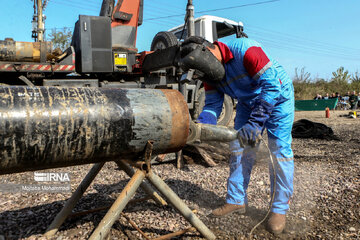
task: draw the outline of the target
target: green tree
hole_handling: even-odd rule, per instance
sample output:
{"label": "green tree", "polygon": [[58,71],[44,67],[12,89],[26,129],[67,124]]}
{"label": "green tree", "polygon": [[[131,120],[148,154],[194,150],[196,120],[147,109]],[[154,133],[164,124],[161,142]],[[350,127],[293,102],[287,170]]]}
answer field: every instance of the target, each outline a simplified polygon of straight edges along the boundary
{"label": "green tree", "polygon": [[336,72],[332,72],[333,76],[332,81],[333,82],[338,85],[344,85],[348,84],[349,78],[350,80],[350,75],[348,71],[343,68],[345,67],[339,67]]}
{"label": "green tree", "polygon": [[355,90],[360,91],[360,75],[358,71],[356,71],[351,77],[351,86],[352,90]]}
{"label": "green tree", "polygon": [[54,48],[59,48],[63,51],[70,46],[72,37],[72,31],[68,28],[64,27],[62,30],[52,29],[51,33],[48,34],[48,38],[53,44]]}
{"label": "green tree", "polygon": [[297,68],[295,71],[296,75],[293,80],[294,87],[295,93],[295,99],[299,100],[304,99],[311,99],[318,93],[322,95],[338,92],[343,95],[348,91],[354,91],[360,92],[360,72],[356,71],[355,73],[351,74],[347,71],[345,71],[344,67],[339,67],[336,72],[333,72],[333,76],[329,82],[327,79],[317,78],[312,78],[310,81],[310,76],[303,68],[299,71]]}

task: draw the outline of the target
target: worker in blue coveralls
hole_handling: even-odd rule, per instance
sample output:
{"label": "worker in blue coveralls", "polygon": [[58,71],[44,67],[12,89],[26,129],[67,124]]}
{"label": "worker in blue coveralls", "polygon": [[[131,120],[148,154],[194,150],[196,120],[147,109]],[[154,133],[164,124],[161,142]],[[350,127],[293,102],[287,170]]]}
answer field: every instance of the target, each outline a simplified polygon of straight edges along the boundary
{"label": "worker in blue coveralls", "polygon": [[[219,42],[210,43],[200,37],[191,37],[182,44],[184,49],[188,43],[202,45],[204,54],[208,49],[216,59],[220,61],[225,71],[225,75],[217,80],[203,80],[205,91],[205,105],[197,120],[201,123],[216,124],[221,112],[225,94],[237,100],[236,115],[234,126],[238,133],[238,141],[231,142],[230,173],[227,184],[226,204],[212,211],[212,217],[222,217],[234,212],[245,213],[247,202],[247,189],[255,157],[254,147],[258,147],[261,136],[266,127],[268,138],[268,144],[274,160],[276,176],[275,196],[267,226],[270,231],[276,234],[281,233],[285,227],[286,219],[285,215],[289,208],[289,201],[293,192],[293,183],[294,161],[291,145],[292,139],[291,133],[294,116],[294,93],[292,81],[279,63],[268,55],[257,41],[246,38],[238,38],[226,44]],[[270,164],[271,193],[274,191],[273,180],[274,179],[272,165]],[[193,64],[190,68],[197,69],[197,64]]]}

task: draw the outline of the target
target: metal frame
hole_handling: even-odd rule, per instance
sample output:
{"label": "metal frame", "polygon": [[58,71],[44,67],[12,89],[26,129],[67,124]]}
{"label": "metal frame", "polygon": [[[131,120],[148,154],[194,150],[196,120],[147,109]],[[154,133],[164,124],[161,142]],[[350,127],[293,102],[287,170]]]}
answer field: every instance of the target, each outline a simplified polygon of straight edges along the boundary
{"label": "metal frame", "polygon": [[[206,226],[189,208],[165,182],[151,170],[152,141],[148,141],[144,152],[145,161],[135,162],[129,162],[138,169],[136,171],[124,160],[115,161],[120,169],[126,172],[131,178],[130,180],[94,231],[89,239],[92,240],[105,239],[109,233],[113,224],[121,215],[123,210],[134,195],[140,186],[154,201],[162,205],[167,205],[167,203],[154,189],[151,185],[153,185],[167,200],[170,203],[183,215],[185,219],[207,239],[215,239],[215,236]],[[73,194],[68,200],[61,211],[57,215],[44,234],[45,237],[50,237],[54,236],[62,224],[71,213],[71,211],[104,165],[104,162],[95,164],[86,176]],[[150,183],[144,181],[146,178]]]}

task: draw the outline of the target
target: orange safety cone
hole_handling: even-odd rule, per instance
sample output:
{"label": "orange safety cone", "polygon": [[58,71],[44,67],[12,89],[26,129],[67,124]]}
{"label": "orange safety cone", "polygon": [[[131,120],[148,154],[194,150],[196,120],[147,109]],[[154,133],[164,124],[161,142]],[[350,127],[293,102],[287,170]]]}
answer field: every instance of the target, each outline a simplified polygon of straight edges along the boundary
{"label": "orange safety cone", "polygon": [[325,112],[325,116],[326,118],[330,118],[330,111],[328,107],[326,107]]}

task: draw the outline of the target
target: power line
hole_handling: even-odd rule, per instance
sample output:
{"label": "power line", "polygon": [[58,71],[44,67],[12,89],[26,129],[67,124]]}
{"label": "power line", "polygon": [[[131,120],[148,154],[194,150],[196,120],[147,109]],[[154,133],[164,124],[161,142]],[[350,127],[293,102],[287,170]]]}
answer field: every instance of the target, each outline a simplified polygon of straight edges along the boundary
{"label": "power line", "polygon": [[[156,7],[160,6],[158,5],[161,4],[161,6],[166,6],[170,8],[173,8],[181,10],[185,10],[186,6],[186,5],[185,3],[184,8],[180,8],[179,6],[176,6],[172,4],[171,3],[170,5],[168,0],[165,4],[162,0],[160,3],[155,6]],[[151,0],[152,3],[158,1],[159,3],[159,0]],[[149,1],[145,1],[145,5],[147,2]]]}
{"label": "power line", "polygon": [[270,1],[266,1],[255,3],[246,4],[237,6],[223,8],[208,10],[201,11],[197,11],[197,13],[204,13],[220,11],[225,10],[231,9],[244,7],[251,6],[259,5],[275,2],[281,1],[279,0],[268,0]]}
{"label": "power line", "polygon": [[67,2],[70,2],[76,4],[80,4],[81,6],[85,6],[83,5],[88,6],[95,7],[100,10],[99,8],[101,8],[101,4],[99,2],[95,2],[87,1],[85,2],[81,1],[80,3],[77,1],[71,0],[67,0]]}
{"label": "power line", "polygon": [[[268,0],[270,1],[265,1],[254,3],[245,4],[236,6],[229,7],[223,8],[214,9],[201,11],[197,11],[196,13],[204,13],[220,11],[225,10],[238,8],[250,6],[265,4],[275,2],[281,1],[279,0]],[[160,17],[154,18],[144,19],[144,21],[147,21],[160,19],[165,18],[180,17],[186,15],[184,14],[179,14],[175,15],[172,15]]]}
{"label": "power line", "polygon": [[80,7],[95,7],[100,10],[101,6],[101,2],[100,0],[98,1],[88,1],[90,0],[84,1],[68,0],[65,1],[61,0],[61,4],[62,2],[65,6],[68,3],[74,4],[79,6]]}
{"label": "power line", "polygon": [[[297,36],[274,31],[259,27],[250,26],[249,32],[251,32],[266,44],[272,47],[283,49],[287,49],[292,51],[301,52],[309,52],[316,55],[341,58],[351,60],[360,60],[356,52],[353,51],[360,51],[360,50],[316,41]],[[155,17],[145,20],[157,20],[155,24],[157,24],[168,27],[181,24],[174,20],[166,19],[168,20],[161,20],[165,18],[176,17],[181,17],[185,14],[171,15],[173,16],[162,17],[156,16],[152,7],[150,7],[151,12],[145,15],[155,15]],[[225,10],[268,3],[276,2],[280,0],[273,0],[269,1],[266,1],[229,7],[196,12],[199,13],[205,13]],[[83,9],[87,9],[82,3],[81,6],[76,4],[81,4],[75,1],[65,2],[65,6],[66,5],[72,6]],[[96,6],[88,6],[90,11],[94,11]],[[324,46],[328,46],[331,48],[336,47],[337,51],[335,51]],[[260,29],[260,31],[253,30],[250,28]],[[51,1],[60,5],[56,0]],[[343,49],[343,52],[339,52],[338,49]],[[67,27],[68,29],[72,29],[74,27]],[[53,28],[56,29],[65,29],[63,28]],[[60,3],[64,5],[64,2]],[[97,6],[96,10],[98,10]],[[94,2],[91,3],[95,4]],[[303,44],[308,43],[310,44]]]}
{"label": "power line", "polygon": [[169,26],[173,26],[173,25],[169,23],[159,22],[149,22],[145,24],[157,25],[159,25],[163,26],[167,28],[169,28]]}
{"label": "power line", "polygon": [[[144,7],[144,15],[148,15],[149,13],[165,15],[163,14],[168,14],[171,12],[164,10],[166,9],[156,8],[148,7]],[[172,13],[176,13],[180,14],[178,12],[174,12]]]}
{"label": "power line", "polygon": [[87,7],[83,5],[75,5],[79,3],[60,2],[58,2],[54,0],[52,0],[52,3],[64,6],[64,5],[80,9],[89,11],[93,12],[95,11],[99,11],[99,9],[94,7]]}
{"label": "power line", "polygon": [[[297,43],[294,43],[282,40],[283,39],[270,39],[261,35],[259,35],[255,38],[260,38],[264,40],[273,44],[277,44],[279,46],[286,47],[290,47],[301,51],[310,50],[312,53],[317,52],[315,53],[325,54],[329,54],[333,56],[341,56],[346,57],[355,58],[358,56],[356,55],[349,54],[333,51],[329,49],[314,47],[310,45],[305,45]],[[256,32],[255,35],[257,35]]]}
{"label": "power line", "polygon": [[319,47],[322,47],[327,46],[332,48],[336,48],[338,50],[348,51],[352,53],[357,52],[360,56],[360,49],[352,48],[344,46],[317,41],[298,36],[276,31],[250,25],[246,25],[250,27],[249,30],[251,31],[252,28],[257,29],[261,29],[259,30],[265,32],[266,35],[271,35],[278,36],[278,35],[282,36],[290,41],[294,42],[298,42],[302,43],[302,44],[306,42],[314,46],[315,45]]}
{"label": "power line", "polygon": [[274,42],[283,46],[289,46],[297,48],[300,50],[309,49],[313,51],[321,53],[330,54],[334,56],[339,56],[348,57],[356,59],[359,55],[353,52],[339,51],[337,50],[339,49],[334,50],[334,48],[329,48],[322,46],[324,45],[310,44],[304,44],[304,42],[300,41],[294,41],[290,40],[285,37],[280,35],[268,34],[267,33],[265,37],[263,34],[256,31],[248,31],[249,34],[253,33],[258,36],[264,38],[265,40]]}
{"label": "power line", "polygon": [[[155,22],[155,23],[160,21],[165,22],[172,23],[170,24],[180,25],[183,21],[184,20],[169,19],[159,19],[156,21],[149,21],[151,22]],[[156,16],[156,14],[150,13],[146,14],[150,16],[150,17],[155,16]]]}
{"label": "power line", "polygon": [[351,60],[355,60],[359,61],[360,59],[357,55],[348,55],[335,52],[331,52],[330,50],[325,50],[313,48],[310,46],[302,46],[291,44],[287,42],[277,41],[271,40],[267,37],[260,36],[256,36],[256,40],[257,39],[263,43],[263,45],[276,48],[283,50],[288,50],[290,54],[291,52],[310,53],[313,55],[329,57],[341,59]]}

